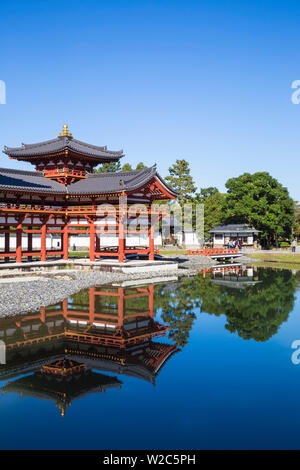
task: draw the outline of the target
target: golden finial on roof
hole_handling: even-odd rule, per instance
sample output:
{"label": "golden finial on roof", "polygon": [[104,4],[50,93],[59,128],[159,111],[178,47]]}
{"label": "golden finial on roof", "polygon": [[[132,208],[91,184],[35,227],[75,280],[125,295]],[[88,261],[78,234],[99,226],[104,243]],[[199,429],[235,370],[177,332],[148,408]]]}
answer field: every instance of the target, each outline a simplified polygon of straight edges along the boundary
{"label": "golden finial on roof", "polygon": [[63,417],[65,416],[65,412],[66,410],[70,405],[71,404],[67,403],[58,402],[56,405],[56,407],[60,410],[62,418]]}
{"label": "golden finial on roof", "polygon": [[59,132],[58,137],[63,136],[67,136],[72,137],[72,134],[69,132],[68,127],[66,124],[64,126],[63,124],[63,129],[62,133],[60,133]]}

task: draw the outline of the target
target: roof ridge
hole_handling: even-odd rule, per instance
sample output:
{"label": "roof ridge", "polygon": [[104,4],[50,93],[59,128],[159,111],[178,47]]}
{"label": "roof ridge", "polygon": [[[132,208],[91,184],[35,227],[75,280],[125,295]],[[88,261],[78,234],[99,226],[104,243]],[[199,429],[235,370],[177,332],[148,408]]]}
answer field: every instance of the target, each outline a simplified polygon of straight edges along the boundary
{"label": "roof ridge", "polygon": [[29,148],[32,147],[40,147],[46,145],[47,145],[50,143],[56,142],[60,139],[56,138],[55,139],[51,139],[40,143],[29,144],[21,143],[21,147],[12,147],[4,146],[5,151],[11,150],[9,151],[18,150]]}
{"label": "roof ridge", "polygon": [[118,175],[122,176],[123,175],[129,175],[142,174],[147,172],[147,170],[151,170],[157,167],[154,164],[153,166],[145,168],[138,170],[123,171],[117,172],[108,172],[90,173],[89,172],[88,177],[97,177],[102,176],[102,177],[106,176],[112,177]]}
{"label": "roof ridge", "polygon": [[108,151],[107,146],[99,146],[91,144],[89,144],[85,142],[73,138],[72,141],[83,145],[92,149],[104,151],[108,153],[116,154],[117,153],[123,154],[123,150],[113,151],[114,150],[109,150]]}
{"label": "roof ridge", "polygon": [[43,173],[39,171],[22,170],[16,169],[4,168],[0,168],[0,173],[6,173],[21,174],[25,174],[34,176],[43,177]]}

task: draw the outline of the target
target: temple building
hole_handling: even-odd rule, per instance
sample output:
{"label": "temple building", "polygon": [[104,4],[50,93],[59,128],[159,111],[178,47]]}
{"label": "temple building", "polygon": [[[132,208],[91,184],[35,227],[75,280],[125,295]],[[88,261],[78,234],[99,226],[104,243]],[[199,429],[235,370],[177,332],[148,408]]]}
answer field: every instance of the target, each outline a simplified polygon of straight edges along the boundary
{"label": "temple building", "polygon": [[217,248],[227,246],[236,242],[238,242],[241,247],[252,248],[257,248],[257,236],[260,231],[245,224],[229,224],[225,225],[221,225],[211,229],[209,233],[213,235],[213,246]]}
{"label": "temple building", "polygon": [[[152,205],[153,201],[176,199],[177,194],[159,175],[155,165],[146,169],[124,172],[93,173],[93,169],[100,164],[117,162],[124,156],[123,151],[112,151],[104,147],[95,146],[74,139],[66,125],[56,139],[29,145],[23,144],[18,148],[4,148],[4,153],[12,159],[28,162],[35,166],[35,171],[28,171],[0,168],[0,234],[5,235],[4,250],[0,255],[7,262],[12,259],[19,263],[26,257],[30,262],[34,256],[45,262],[49,256],[61,256],[64,260],[68,260],[69,236],[77,233],[89,235],[90,244],[89,249],[91,262],[102,256],[118,257],[119,262],[123,262],[128,254],[148,255],[150,261],[154,259],[154,226],[163,216],[163,212],[158,205]],[[146,233],[145,246],[126,245],[131,233]],[[112,246],[100,246],[100,234],[115,235],[118,242]],[[47,234],[59,234],[61,241],[58,245],[50,248],[46,245]],[[35,249],[32,245],[33,234],[40,234],[40,249]]]}
{"label": "temple building", "polygon": [[246,266],[242,264],[238,263],[237,264],[231,263],[232,264],[227,264],[215,266],[211,268],[203,270],[203,277],[206,277],[207,272],[213,274],[210,278],[211,282],[220,286],[225,287],[242,290],[262,282],[258,278],[258,273],[256,268],[252,266]]}
{"label": "temple building", "polygon": [[154,319],[154,285],[135,287],[111,287],[106,290],[94,287],[76,294],[60,303],[31,313],[17,315],[0,319],[0,338],[5,346],[5,361],[0,367],[0,381],[7,381],[0,389],[2,393],[17,393],[21,396],[30,396],[35,398],[53,401],[63,416],[73,400],[82,398],[90,393],[102,393],[111,388],[121,389],[122,383],[117,376],[122,375],[134,377],[154,384],[161,369],[178,350],[176,345],[156,340],[167,335],[168,327]]}

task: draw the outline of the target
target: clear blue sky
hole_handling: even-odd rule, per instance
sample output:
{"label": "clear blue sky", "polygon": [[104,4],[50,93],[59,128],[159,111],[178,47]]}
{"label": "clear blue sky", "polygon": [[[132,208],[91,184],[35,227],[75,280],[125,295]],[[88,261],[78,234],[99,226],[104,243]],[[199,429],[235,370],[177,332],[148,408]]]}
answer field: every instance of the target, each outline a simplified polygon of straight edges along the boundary
{"label": "clear blue sky", "polygon": [[[0,105],[0,146],[19,146],[22,142],[31,143],[55,137],[66,122],[76,138],[113,149],[124,149],[126,156],[123,160],[134,165],[140,161],[150,166],[156,162],[162,175],[166,176],[169,166],[178,158],[188,159],[198,187],[216,186],[222,191],[227,179],[245,172],[268,171],[290,190],[291,196],[300,201],[300,106],[291,103],[291,82],[300,78],[299,46],[300,34],[300,1],[193,1],[189,0],[149,1],[145,0],[69,1],[19,1],[1,3],[0,50],[0,78],[7,84],[7,105]],[[30,168],[29,164],[12,161],[1,153],[1,167]]]}

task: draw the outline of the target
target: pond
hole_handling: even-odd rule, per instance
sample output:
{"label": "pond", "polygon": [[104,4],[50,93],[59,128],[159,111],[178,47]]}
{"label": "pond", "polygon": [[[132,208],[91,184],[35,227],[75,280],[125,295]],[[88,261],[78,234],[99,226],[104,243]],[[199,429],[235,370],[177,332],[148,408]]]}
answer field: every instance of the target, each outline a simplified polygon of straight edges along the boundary
{"label": "pond", "polygon": [[300,382],[300,320],[299,271],[231,266],[201,273],[192,278],[152,285],[134,285],[127,283],[109,286],[97,286],[78,293],[58,304],[32,312],[0,320],[0,449],[226,449],[299,448],[298,425],[300,414],[299,396]]}

